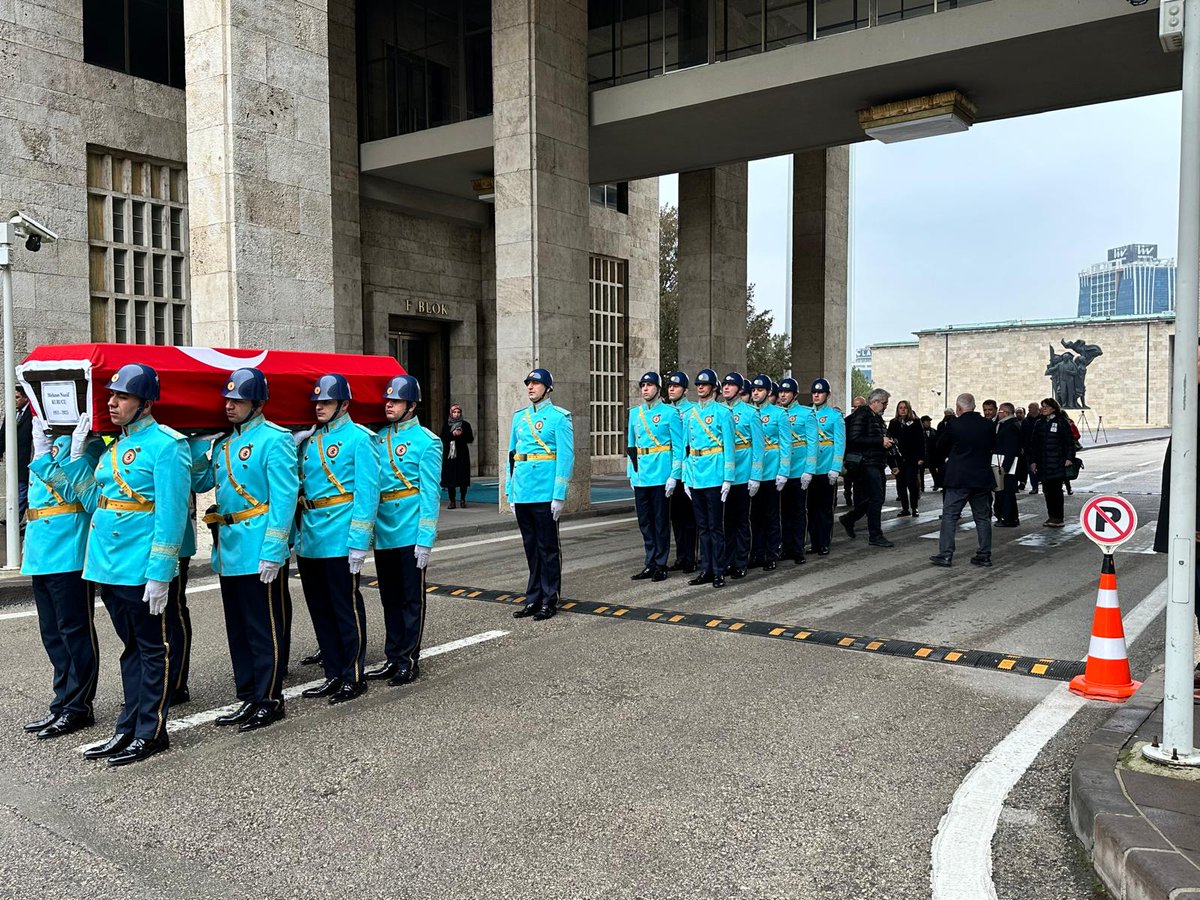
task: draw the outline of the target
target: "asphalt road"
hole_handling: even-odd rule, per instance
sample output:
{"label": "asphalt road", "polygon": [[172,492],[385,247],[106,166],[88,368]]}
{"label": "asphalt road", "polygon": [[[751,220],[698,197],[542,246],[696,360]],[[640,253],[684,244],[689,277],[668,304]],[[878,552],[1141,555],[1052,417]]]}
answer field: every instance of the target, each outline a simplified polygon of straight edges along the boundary
{"label": "asphalt road", "polygon": [[[206,723],[174,732],[171,752],[119,771],[83,761],[75,737],[48,745],[20,733],[20,723],[43,712],[50,673],[27,607],[6,606],[0,619],[0,706],[9,725],[0,732],[0,897],[113,898],[138,897],[717,897],[892,898],[929,896],[932,839],[961,780],[1054,686],[1042,679],[735,633],[566,612],[547,623],[513,620],[506,605],[430,594],[425,647],[501,630],[507,634],[428,658],[416,685],[380,688],[343,707],[294,699],[284,723],[244,737]],[[895,550],[874,549],[838,534],[830,557],[751,576],[720,591],[690,587],[676,574],[660,585],[628,580],[641,566],[641,536],[625,517],[583,521],[562,530],[566,595],[584,600],[843,631],[851,634],[1068,660],[1086,655],[1100,556],[1076,529],[1044,530],[1042,497],[1021,498],[1021,528],[995,530],[994,569],[966,565],[974,534],[963,528],[954,569],[931,568],[941,495],[929,493],[918,519],[884,517]],[[1094,703],[1053,739],[1009,796],[993,841],[994,880],[999,898],[1100,897],[1066,820],[1067,778],[1076,745],[1113,710]],[[1163,580],[1165,565],[1149,549],[1164,442],[1088,450],[1087,469],[1067,507],[1069,522],[1094,488],[1129,495],[1145,524],[1116,562],[1126,612]],[[446,544],[434,553],[428,581],[515,592],[524,589],[524,561],[515,531]],[[171,716],[193,716],[234,699],[218,595],[210,580],[193,583],[193,700]],[[106,738],[119,704],[118,643],[102,609],[96,612],[103,659],[95,728],[81,738]],[[1146,673],[1162,646],[1161,616],[1132,648],[1134,672]],[[315,647],[297,582],[294,660]],[[381,619],[375,594],[367,591],[370,660],[382,657]],[[293,663],[289,686],[318,676]]]}

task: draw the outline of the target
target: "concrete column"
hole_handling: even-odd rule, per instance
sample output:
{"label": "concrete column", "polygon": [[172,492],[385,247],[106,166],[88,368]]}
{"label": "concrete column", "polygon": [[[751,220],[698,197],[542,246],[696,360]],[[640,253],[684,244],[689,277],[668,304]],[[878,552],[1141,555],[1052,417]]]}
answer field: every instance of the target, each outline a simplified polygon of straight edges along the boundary
{"label": "concrete column", "polygon": [[730,371],[743,371],[746,362],[747,214],[748,166],[745,162],[679,174],[679,356],[681,368],[693,379],[699,368],[713,367],[720,377]]}
{"label": "concrete column", "polygon": [[191,286],[194,340],[197,344],[335,350],[330,113],[329,14],[325,0],[274,0],[265,6],[260,0],[212,0],[184,4]]}
{"label": "concrete column", "polygon": [[846,379],[847,357],[847,306],[849,207],[849,151],[846,146],[794,154],[793,161],[792,321],[793,325],[792,370],[804,393],[813,379],[823,377],[830,382],[832,402],[848,410],[850,401]]}
{"label": "concrete column", "polygon": [[589,504],[590,462],[590,321],[588,283],[588,144],[589,100],[586,82],[587,13],[585,0],[529,0],[493,4],[496,349],[494,388],[500,460],[506,460],[511,414],[525,402],[522,381],[532,367],[546,367],[555,377],[554,403],[570,410],[574,421],[576,464],[567,508],[580,510]]}
{"label": "concrete column", "polygon": [[346,353],[363,353],[366,333],[363,304],[359,182],[360,177],[358,134],[356,0],[327,0],[329,29],[329,97],[333,296],[334,300],[335,351]]}

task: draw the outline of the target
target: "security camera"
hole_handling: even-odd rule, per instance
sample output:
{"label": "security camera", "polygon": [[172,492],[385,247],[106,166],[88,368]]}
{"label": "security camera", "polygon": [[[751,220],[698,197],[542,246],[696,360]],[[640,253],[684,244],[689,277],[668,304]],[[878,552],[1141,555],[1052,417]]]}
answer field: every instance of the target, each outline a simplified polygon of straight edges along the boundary
{"label": "security camera", "polygon": [[14,213],[9,217],[9,222],[13,227],[16,236],[26,238],[26,248],[32,252],[37,252],[43,243],[54,243],[59,238],[56,233],[28,215],[19,211]]}
{"label": "security camera", "polygon": [[37,234],[31,234],[26,238],[25,248],[31,252],[38,252],[41,247],[42,239]]}

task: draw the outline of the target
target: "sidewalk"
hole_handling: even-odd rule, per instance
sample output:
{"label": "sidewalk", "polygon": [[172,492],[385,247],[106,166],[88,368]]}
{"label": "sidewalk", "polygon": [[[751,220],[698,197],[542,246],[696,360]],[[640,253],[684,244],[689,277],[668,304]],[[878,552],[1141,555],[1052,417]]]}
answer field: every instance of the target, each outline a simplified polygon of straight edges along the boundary
{"label": "sidewalk", "polygon": [[1144,761],[1139,746],[1162,735],[1163,672],[1159,668],[1124,706],[1080,748],[1071,775],[1070,812],[1075,832],[1092,857],[1098,875],[1115,898],[1155,898],[1200,897],[1200,769],[1172,769]]}
{"label": "sidewalk", "polygon": [[1169,438],[1171,434],[1171,429],[1167,428],[1106,429],[1098,442],[1095,439],[1095,435],[1083,430],[1081,436],[1081,443],[1084,450],[1116,445],[1148,442]]}

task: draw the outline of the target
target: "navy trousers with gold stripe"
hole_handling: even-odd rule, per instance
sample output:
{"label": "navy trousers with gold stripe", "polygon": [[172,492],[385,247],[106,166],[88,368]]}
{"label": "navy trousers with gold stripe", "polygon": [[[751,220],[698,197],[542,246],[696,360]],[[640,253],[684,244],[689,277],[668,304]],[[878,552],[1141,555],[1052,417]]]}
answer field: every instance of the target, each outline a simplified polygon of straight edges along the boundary
{"label": "navy trousers with gold stripe", "polygon": [[53,668],[53,699],[49,708],[54,716],[66,713],[85,715],[91,713],[98,675],[98,645],[94,625],[93,586],[83,580],[81,571],[31,576],[42,641]]}
{"label": "navy trousers with gold stripe", "polygon": [[551,505],[549,501],[534,503],[514,503],[515,516],[521,533],[530,574],[527,585],[525,605],[529,607],[541,607],[556,608],[560,598],[561,588],[561,558],[558,525],[551,512]]}
{"label": "navy trousers with gold stripe", "polygon": [[101,598],[124,645],[120,663],[124,702],[116,724],[115,733],[131,735],[136,738],[151,740],[165,737],[170,698],[168,679],[170,651],[166,614],[151,615],[144,599],[145,585],[100,585]]}
{"label": "navy trousers with gold stripe", "polygon": [[175,650],[170,661],[170,683],[172,692],[177,691],[188,687],[192,639],[192,629],[191,618],[186,595],[191,557],[179,559],[179,575],[170,583],[168,594],[169,599],[166,613],[168,625],[168,641]]}
{"label": "navy trousers with gold stripe", "polygon": [[221,576],[220,585],[237,700],[275,708],[283,703],[282,688],[290,640],[284,598],[287,590],[288,566],[283,566],[272,584],[263,584],[257,574],[238,576]]}
{"label": "navy trousers with gold stripe", "polygon": [[405,547],[375,550],[376,570],[386,629],[385,653],[388,663],[397,664],[404,669],[415,669],[419,660],[426,608],[425,591],[425,572],[417,567],[413,545]]}
{"label": "navy trousers with gold stripe", "polygon": [[365,606],[359,587],[359,576],[350,574],[347,556],[315,558],[302,556],[297,558],[305,598],[321,652],[325,678],[340,678],[347,682],[356,683],[363,681],[366,657],[366,629]]}

